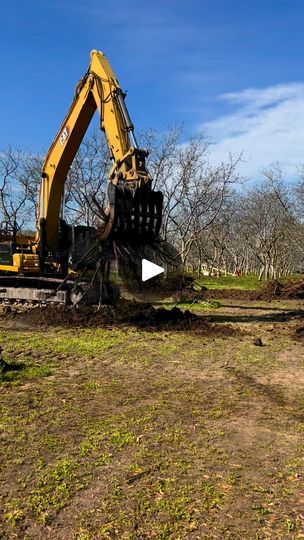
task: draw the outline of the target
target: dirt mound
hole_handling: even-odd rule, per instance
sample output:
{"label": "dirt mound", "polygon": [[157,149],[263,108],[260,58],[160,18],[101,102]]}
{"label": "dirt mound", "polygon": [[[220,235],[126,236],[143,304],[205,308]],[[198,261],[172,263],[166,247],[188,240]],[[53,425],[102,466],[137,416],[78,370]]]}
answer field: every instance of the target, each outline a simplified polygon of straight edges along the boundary
{"label": "dirt mound", "polygon": [[136,324],[137,326],[142,328],[151,327],[170,327],[181,328],[188,327],[193,322],[199,318],[188,310],[183,311],[176,307],[169,310],[164,308],[155,309],[152,305],[141,310],[139,310],[133,315],[129,316],[129,321]]}
{"label": "dirt mound", "polygon": [[256,299],[271,299],[276,298],[289,299],[304,299],[304,280],[295,280],[289,279],[288,281],[284,281],[274,280],[268,282],[261,285],[260,291],[256,292]]}
{"label": "dirt mound", "polygon": [[46,306],[40,307],[36,306],[19,309],[12,307],[8,310],[3,310],[3,315],[8,318],[13,318],[30,326],[44,327],[47,326],[64,326],[68,327],[77,326],[85,327],[96,326],[107,326],[113,324],[115,316],[114,308],[111,306],[102,306],[102,310],[98,311],[89,308],[87,309],[78,309],[62,306]]}
{"label": "dirt mound", "polygon": [[227,299],[244,300],[248,300],[248,301],[257,299],[257,292],[248,290],[236,289],[220,289],[208,290],[204,292],[204,299],[208,300],[217,299]]}
{"label": "dirt mound", "polygon": [[297,327],[296,328],[293,333],[294,338],[299,341],[303,341],[304,339],[304,328],[303,324]]}
{"label": "dirt mound", "polygon": [[254,300],[270,301],[276,299],[304,299],[304,279],[300,280],[290,280],[286,281],[272,280],[261,284],[261,285],[258,291],[238,289],[218,289],[203,291],[204,299],[212,299],[216,298],[241,300],[256,301]]}
{"label": "dirt mound", "polygon": [[140,329],[156,331],[158,330],[185,331],[204,336],[208,335],[238,336],[242,333],[239,328],[228,324],[217,324],[207,320],[203,317],[195,314],[188,310],[183,311],[177,307],[171,309],[157,308],[150,304],[125,301],[116,306],[101,306],[99,311],[89,308],[84,309],[50,307],[29,307],[22,310],[12,308],[4,314],[2,310],[2,316],[8,319],[13,319],[23,326],[39,328],[52,327],[83,328],[90,327],[94,328],[102,327],[109,328],[127,326],[134,326]]}
{"label": "dirt mound", "polygon": [[195,314],[191,313],[189,310],[183,311],[176,307],[172,309],[156,308],[149,304],[141,304],[133,302],[124,302],[120,305],[115,307],[104,305],[99,310],[89,309],[78,309],[66,307],[33,307],[21,310],[12,309],[4,310],[3,315],[9,318],[15,318],[20,319],[27,324],[41,326],[78,326],[85,327],[110,326],[127,323],[143,328],[150,327],[160,328],[165,327],[170,327],[181,328],[186,327],[198,318]]}

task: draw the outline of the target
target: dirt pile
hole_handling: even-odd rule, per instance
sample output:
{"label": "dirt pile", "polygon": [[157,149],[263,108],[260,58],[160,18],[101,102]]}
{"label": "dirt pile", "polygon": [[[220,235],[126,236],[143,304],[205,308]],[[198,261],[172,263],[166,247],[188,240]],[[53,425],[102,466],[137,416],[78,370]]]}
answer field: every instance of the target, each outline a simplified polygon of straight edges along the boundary
{"label": "dirt pile", "polygon": [[256,294],[256,299],[267,299],[265,300],[276,298],[289,299],[304,299],[304,280],[295,280],[289,279],[288,281],[284,281],[273,280],[266,283],[262,284],[260,290]]}
{"label": "dirt pile", "polygon": [[193,322],[199,318],[188,310],[183,311],[176,307],[169,310],[164,308],[155,309],[152,305],[142,310],[138,310],[133,316],[131,315],[129,319],[131,323],[135,323],[139,327],[144,328],[149,327],[160,328],[165,327],[184,328],[189,326]]}
{"label": "dirt pile", "polygon": [[304,328],[303,324],[301,325],[296,327],[295,332],[294,330],[294,335],[295,339],[302,342],[304,339]]}
{"label": "dirt pile", "polygon": [[257,292],[248,290],[238,289],[230,288],[232,289],[214,289],[208,290],[204,292],[204,300],[222,299],[243,300],[247,300],[249,301],[257,299]]}
{"label": "dirt pile", "polygon": [[183,311],[176,307],[170,309],[160,308],[156,308],[150,304],[131,302],[123,302],[115,307],[106,305],[97,310],[88,308],[78,309],[66,307],[55,307],[51,306],[41,307],[30,307],[25,309],[19,310],[12,308],[3,311],[4,316],[10,318],[16,318],[29,325],[42,326],[64,326],[68,327],[77,326],[85,327],[112,326],[124,324],[130,324],[142,328],[152,327],[155,328],[166,328],[173,327],[176,329],[186,328],[199,318],[188,310]]}
{"label": "dirt pile", "polygon": [[221,289],[207,290],[203,292],[204,299],[212,299],[216,298],[227,299],[244,300],[253,301],[257,300],[266,301],[270,301],[276,299],[304,299],[304,280],[290,280],[286,281],[272,280],[261,284],[260,288],[256,291],[252,290],[234,289],[235,288],[227,289]]}
{"label": "dirt pile", "polygon": [[77,309],[63,306],[32,306],[20,309],[12,307],[8,310],[2,312],[4,316],[10,319],[16,319],[30,326],[42,327],[49,326],[59,326],[68,327],[79,326],[83,327],[100,326],[108,326],[113,324],[115,316],[114,307],[104,305],[100,311],[97,311],[90,308]]}

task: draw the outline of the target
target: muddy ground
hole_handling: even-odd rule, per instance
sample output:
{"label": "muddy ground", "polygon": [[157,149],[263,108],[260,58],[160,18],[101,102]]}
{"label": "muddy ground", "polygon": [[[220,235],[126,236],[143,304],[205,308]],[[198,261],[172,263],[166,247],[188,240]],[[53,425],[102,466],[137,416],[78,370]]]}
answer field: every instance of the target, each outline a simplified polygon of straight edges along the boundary
{"label": "muddy ground", "polygon": [[132,322],[128,323],[126,303],[118,314],[109,307],[94,320],[89,314],[31,311],[31,315],[7,311],[0,316],[0,344],[2,348],[0,411],[0,517],[0,538],[78,540],[103,539],[265,539],[304,538],[303,452],[304,448],[304,301],[290,300],[265,302],[231,297],[220,300],[220,307],[207,309],[196,304],[191,307],[192,315],[157,316],[151,308],[141,314],[132,306]]}

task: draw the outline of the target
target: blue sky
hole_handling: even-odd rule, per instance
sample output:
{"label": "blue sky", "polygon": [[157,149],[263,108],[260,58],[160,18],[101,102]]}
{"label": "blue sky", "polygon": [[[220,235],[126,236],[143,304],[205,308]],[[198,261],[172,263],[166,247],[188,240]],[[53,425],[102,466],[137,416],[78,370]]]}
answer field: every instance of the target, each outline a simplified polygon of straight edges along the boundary
{"label": "blue sky", "polygon": [[136,0],[105,2],[101,0],[19,1],[2,3],[0,29],[1,84],[0,89],[0,149],[9,144],[35,151],[47,150],[70,104],[76,83],[88,66],[90,49],[101,49],[108,57],[123,89],[128,90],[127,103],[137,130],[148,128],[164,129],[169,124],[183,122],[188,133],[203,131],[212,141],[211,154],[214,161],[225,160],[229,152],[244,152],[243,173],[254,177],[272,161],[279,160],[290,174],[304,157],[304,34],[303,30],[304,0]]}

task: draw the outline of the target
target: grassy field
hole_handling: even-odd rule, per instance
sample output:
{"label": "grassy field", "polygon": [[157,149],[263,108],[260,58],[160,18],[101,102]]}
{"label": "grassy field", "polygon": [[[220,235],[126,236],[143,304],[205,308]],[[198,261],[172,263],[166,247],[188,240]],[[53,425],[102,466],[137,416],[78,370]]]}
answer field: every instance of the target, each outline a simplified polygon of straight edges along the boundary
{"label": "grassy field", "polygon": [[[182,329],[149,327],[144,329],[129,325],[111,325],[96,328],[60,327],[27,324],[25,318],[2,315],[0,319],[0,343],[3,349],[3,359],[11,365],[1,373],[0,422],[1,431],[0,462],[0,538],[77,540],[104,539],[266,539],[304,539],[303,519],[304,497],[303,491],[304,375],[301,304],[296,301],[267,303],[224,300],[215,311],[195,307],[200,318],[195,326]],[[260,338],[263,346],[255,345]]]}
{"label": "grassy field", "polygon": [[209,289],[231,289],[231,288],[247,290],[258,290],[262,283],[258,280],[258,276],[254,275],[231,276],[227,276],[213,277],[203,277],[197,280],[200,284],[204,285]]}
{"label": "grassy field", "polygon": [[[231,289],[250,290],[250,291],[259,289],[266,283],[263,280],[259,281],[258,276],[253,274],[251,275],[242,275],[238,277],[230,275],[217,277],[202,277],[197,280],[197,282],[205,286],[209,289]],[[303,280],[304,277],[303,274],[293,274],[287,277],[280,278],[280,282],[284,283],[285,282],[291,279],[296,281]]]}

